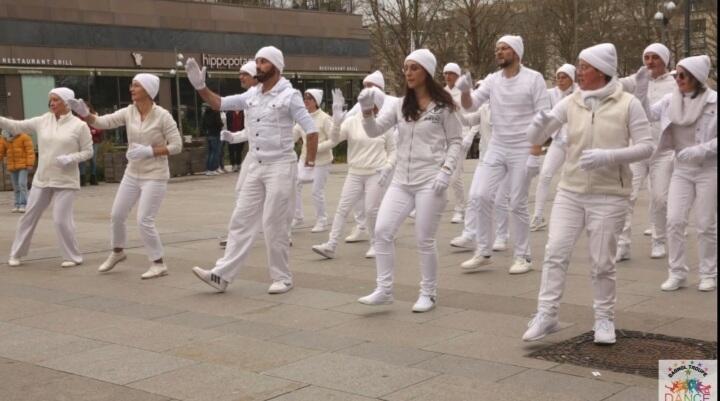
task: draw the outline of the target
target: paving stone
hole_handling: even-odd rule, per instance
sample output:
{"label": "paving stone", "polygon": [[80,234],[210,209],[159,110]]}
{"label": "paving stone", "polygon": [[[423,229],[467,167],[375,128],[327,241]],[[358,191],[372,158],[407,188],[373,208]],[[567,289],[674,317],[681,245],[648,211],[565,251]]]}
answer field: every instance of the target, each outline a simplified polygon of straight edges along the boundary
{"label": "paving stone", "polygon": [[657,399],[658,393],[657,388],[652,389],[637,387],[629,387],[610,397],[605,399],[604,401],[642,401],[647,400],[649,401]]}
{"label": "paving stone", "polygon": [[582,378],[575,376],[552,372],[531,369],[501,380],[500,383],[517,387],[531,388],[551,393],[566,393],[582,395],[585,400],[589,401],[602,400],[624,389],[626,386],[621,384],[605,382],[598,380]]}
{"label": "paving stone", "polygon": [[376,398],[370,398],[338,391],[321,388],[313,386],[309,386],[273,399],[271,401],[354,401],[367,401],[376,400]]}
{"label": "paving stone", "polygon": [[393,346],[377,343],[366,342],[337,351],[337,353],[349,355],[386,362],[394,365],[405,366],[412,365],[422,361],[432,359],[440,354],[420,350],[416,348]]}
{"label": "paving stone", "polygon": [[153,321],[136,320],[117,326],[106,327],[86,331],[83,336],[111,343],[129,346],[146,350],[160,352],[191,343],[209,340],[221,336],[221,333],[212,331],[161,323]]}
{"label": "paving stone", "polygon": [[339,354],[323,354],[265,372],[265,374],[336,390],[348,392],[369,397],[378,397],[422,381],[438,374],[420,369],[400,367],[376,361]]}
{"label": "paving stone", "polygon": [[324,331],[324,333],[337,336],[350,337],[386,344],[409,347],[421,347],[444,341],[467,333],[466,331],[427,325],[398,321],[387,319],[379,319],[363,318],[346,323]]}
{"label": "paving stone", "polygon": [[43,330],[29,328],[26,330],[21,330],[2,336],[0,343],[0,356],[26,362],[37,362],[73,354],[96,348],[102,347],[108,345],[106,343],[76,336],[51,332]]}
{"label": "paving stone", "polygon": [[111,314],[131,317],[141,319],[145,319],[150,320],[173,315],[184,312],[181,310],[175,309],[163,306],[149,304],[131,303],[130,304],[118,307],[108,309],[104,312]]}
{"label": "paving stone", "polygon": [[267,323],[257,322],[245,320],[235,320],[229,323],[213,327],[210,330],[231,334],[235,334],[247,337],[265,340],[283,336],[290,333],[295,333],[300,331],[299,329]]}
{"label": "paving stone", "polygon": [[116,316],[100,312],[86,310],[73,308],[66,308],[55,312],[42,314],[12,321],[16,324],[33,327],[53,331],[78,335],[83,335],[89,331],[108,327],[119,326],[136,323],[138,320],[125,317]]}
{"label": "paving stone", "polygon": [[346,348],[365,342],[363,339],[330,335],[323,332],[307,331],[299,331],[277,337],[270,338],[268,341],[312,349],[328,351],[334,351]]}
{"label": "paving stone", "polygon": [[39,365],[50,368],[121,385],[157,375],[197,363],[190,360],[143,350],[117,345],[107,346],[63,357],[42,361]]}
{"label": "paving stone", "polygon": [[510,365],[476,359],[444,354],[439,354],[438,356],[412,365],[412,367],[433,371],[449,375],[462,376],[473,379],[493,382],[526,370],[526,368]]}
{"label": "paving stone", "polygon": [[9,296],[0,296],[0,321],[7,321],[57,311],[62,309],[65,307],[59,305]]}
{"label": "paving stone", "polygon": [[230,323],[235,321],[235,319],[227,316],[219,316],[195,312],[181,312],[183,313],[174,314],[169,316],[156,319],[156,322],[204,329],[218,326]]}
{"label": "paving stone", "polygon": [[349,321],[357,319],[354,315],[293,305],[286,305],[284,304],[248,313],[242,315],[242,319],[266,323],[270,323],[295,328],[307,330],[318,330],[329,327],[336,326]]}
{"label": "paving stone", "polygon": [[462,311],[462,309],[446,307],[440,305],[428,312],[422,313],[409,313],[412,309],[413,302],[396,301],[392,304],[377,308],[361,304],[355,300],[353,302],[333,308],[331,309],[340,312],[353,314],[367,318],[383,318],[410,322],[421,323],[430,321]]}

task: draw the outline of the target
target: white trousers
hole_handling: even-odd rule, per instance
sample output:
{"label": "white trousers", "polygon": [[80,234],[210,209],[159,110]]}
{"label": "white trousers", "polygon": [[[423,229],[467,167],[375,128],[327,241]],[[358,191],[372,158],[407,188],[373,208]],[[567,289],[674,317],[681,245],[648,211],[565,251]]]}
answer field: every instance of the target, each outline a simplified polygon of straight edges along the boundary
{"label": "white trousers", "polygon": [[465,211],[466,206],[465,189],[463,180],[464,170],[464,163],[465,155],[461,155],[451,178],[450,186],[452,189],[454,196],[455,203],[454,212],[460,213]]}
{"label": "white trousers", "polygon": [[[330,172],[330,164],[326,165],[313,167],[314,178],[312,184],[312,199],[316,214],[316,221],[322,221],[327,222],[327,217],[325,195],[325,188],[328,176]],[[295,214],[295,219],[303,219],[304,217],[302,202],[302,193],[303,183],[297,181],[296,185]]]}
{"label": "white trousers", "polygon": [[384,194],[387,187],[380,186],[378,182],[381,175],[377,173],[372,175],[364,175],[348,174],[345,180],[336,212],[330,233],[328,242],[334,249],[337,245],[346,219],[353,206],[358,204],[358,200],[363,199],[361,204],[365,209],[364,214],[367,226],[370,230],[371,237],[373,236],[378,210]]}
{"label": "white trousers", "polygon": [[139,179],[125,174],[122,179],[117,191],[111,211],[111,247],[116,248],[125,248],[127,241],[127,231],[126,222],[132,208],[137,204],[137,222],[141,239],[148,257],[152,262],[162,258],[164,253],[162,242],[155,226],[155,220],[167,190],[167,180],[147,179]]}
{"label": "white trousers", "polygon": [[[470,194],[471,202],[477,202],[477,226],[476,235],[477,245],[476,254],[486,256],[492,255],[492,232],[486,227],[492,227],[493,211],[497,194],[503,180],[508,178],[509,196],[510,227],[514,238],[514,256],[530,259],[529,232],[528,194],[526,167],[529,150],[524,148],[516,149],[509,149],[500,147],[491,143],[475,177]],[[474,182],[477,176],[478,181]]]}
{"label": "white trousers", "polygon": [[632,216],[634,207],[645,180],[649,178],[650,200],[650,223],[653,228],[653,241],[664,244],[666,240],[667,211],[668,194],[673,168],[674,158],[673,153],[664,152],[656,157],[629,164],[633,175],[632,182],[632,191],[623,230],[619,240],[619,245],[629,246],[631,242]]}
{"label": "white trousers", "polygon": [[[495,197],[494,216],[494,230],[489,231],[495,235],[491,240],[500,239],[506,242],[509,240],[509,229],[508,225],[509,215],[509,179],[506,177],[503,181],[499,190]],[[479,202],[471,198],[467,203],[464,219],[464,225],[462,237],[476,239],[478,227],[477,221]],[[479,163],[474,173],[469,193],[473,193],[474,188],[482,181],[480,165]]]}
{"label": "white trousers", "polygon": [[622,229],[628,201],[627,197],[612,195],[580,194],[558,189],[550,216],[548,239],[545,251],[539,295],[538,310],[556,316],[563,293],[567,270],[574,246],[584,229],[588,236],[588,251],[593,292],[595,319],[614,319],[614,308],[616,301],[616,280],[615,257],[617,245],[617,237]]}
{"label": "white trousers", "polygon": [[249,162],[245,167],[246,172],[228,228],[228,240],[223,257],[217,260],[212,272],[230,283],[239,272],[252,247],[255,237],[261,226],[265,238],[269,272],[272,280],[289,282],[293,279],[288,267],[289,253],[289,233],[295,199],[294,192],[297,174],[297,164],[293,162],[276,163],[264,165],[256,162]]}
{"label": "white trousers", "polygon": [[558,145],[554,140],[549,147],[544,159],[536,188],[534,210],[533,217],[544,217],[545,204],[551,190],[552,180],[554,176],[560,169],[565,160],[566,154],[565,146]]}
{"label": "white trousers", "polygon": [[412,210],[416,211],[414,225],[419,257],[421,274],[420,294],[435,296],[437,289],[437,272],[438,260],[436,242],[436,234],[443,211],[447,203],[447,196],[446,192],[439,195],[435,193],[431,183],[420,186],[408,186],[392,183],[388,189],[381,203],[375,229],[375,242],[377,277],[377,287],[388,291],[392,291],[395,261],[395,239],[400,226]]}
{"label": "white trousers", "polygon": [[53,207],[52,212],[54,225],[59,246],[64,260],[82,263],[82,258],[75,235],[75,228],[73,216],[73,204],[78,192],[76,189],[55,188],[49,187],[42,188],[34,186],[30,189],[26,210],[19,220],[10,254],[11,258],[20,258],[26,256],[28,253],[33,234],[40,218],[52,201]]}
{"label": "white trousers", "polygon": [[694,207],[696,219],[696,228],[698,237],[699,271],[700,278],[715,278],[717,274],[717,166],[690,166],[686,164],[676,163],[672,176],[669,191],[667,225],[669,268],[670,275],[681,279],[687,277],[689,269],[685,262],[686,240],[684,235],[690,209]]}
{"label": "white trousers", "polygon": [[364,201],[364,197],[360,197],[353,207],[353,214],[354,220],[357,226],[361,229],[367,229],[367,225],[366,221]]}

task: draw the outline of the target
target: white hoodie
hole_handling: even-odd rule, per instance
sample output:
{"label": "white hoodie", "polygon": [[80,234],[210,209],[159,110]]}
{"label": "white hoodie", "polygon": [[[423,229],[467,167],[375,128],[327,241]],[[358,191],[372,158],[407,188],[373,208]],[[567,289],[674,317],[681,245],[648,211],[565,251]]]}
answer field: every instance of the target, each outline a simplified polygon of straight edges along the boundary
{"label": "white hoodie", "polygon": [[346,119],[340,126],[334,124],[331,134],[331,140],[335,145],[347,139],[347,155],[349,168],[348,173],[356,175],[374,175],[378,170],[387,166],[394,166],[396,161],[396,151],[395,140],[392,134],[392,129],[377,137],[371,138],[365,132],[362,122],[363,118],[361,114],[355,114]]}

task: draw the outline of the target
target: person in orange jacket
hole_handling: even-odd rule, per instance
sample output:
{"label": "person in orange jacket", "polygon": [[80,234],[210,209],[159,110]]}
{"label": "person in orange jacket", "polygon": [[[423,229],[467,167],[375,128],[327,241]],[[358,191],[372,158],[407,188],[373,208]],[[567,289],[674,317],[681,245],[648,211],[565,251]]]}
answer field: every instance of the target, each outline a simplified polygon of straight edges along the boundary
{"label": "person in orange jacket", "polygon": [[7,131],[3,130],[0,140],[0,162],[3,158],[7,158],[6,162],[8,171],[10,171],[15,198],[14,206],[11,211],[14,213],[24,213],[26,207],[28,194],[27,179],[29,174],[33,171],[35,164],[35,153],[33,143],[31,137],[25,133],[21,133],[14,135]]}

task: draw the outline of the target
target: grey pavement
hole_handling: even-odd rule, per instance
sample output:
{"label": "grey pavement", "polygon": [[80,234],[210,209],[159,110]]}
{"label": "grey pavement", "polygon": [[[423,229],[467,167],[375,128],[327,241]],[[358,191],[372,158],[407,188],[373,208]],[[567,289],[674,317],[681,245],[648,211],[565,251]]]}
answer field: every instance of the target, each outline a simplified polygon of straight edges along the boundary
{"label": "grey pavement", "polygon": [[[314,218],[308,187],[303,195],[307,224],[294,232],[290,259],[296,287],[287,294],[269,296],[264,241],[259,235],[243,270],[225,294],[216,294],[189,271],[195,264],[208,268],[223,254],[217,243],[224,233],[234,202],[233,188],[237,173],[213,177],[197,176],[172,179],[157,222],[165,247],[169,276],[145,281],[139,278],[148,266],[133,218],[128,222],[129,258],[106,275],[95,272],[109,251],[109,214],[117,183],[83,188],[74,206],[77,235],[85,260],[78,268],[62,269],[49,209],[37,227],[30,254],[19,268],[5,264],[19,214],[10,214],[12,193],[0,193],[0,391],[1,401],[62,400],[153,401],[169,400],[386,401],[525,400],[656,400],[657,380],[529,358],[531,351],[591,330],[593,318],[586,240],[581,238],[572,257],[560,317],[562,330],[535,344],[519,340],[536,306],[546,231],[531,234],[534,271],[524,275],[510,277],[511,251],[496,253],[494,266],[473,275],[462,274],[458,265],[472,254],[449,247],[449,240],[460,233],[462,227],[450,223],[453,200],[449,202],[437,235],[440,261],[438,307],[427,314],[413,314],[410,309],[417,296],[419,277],[412,219],[404,223],[397,240],[396,303],[375,308],[356,303],[356,299],[374,289],[375,263],[363,257],[369,243],[340,244],[335,260],[323,260],[309,248],[326,240],[328,233],[310,234]],[[666,276],[666,261],[649,259],[650,239],[641,234],[647,225],[647,192],[642,193],[634,217],[632,260],[618,264],[617,328],[717,341],[717,294],[698,292],[694,232],[690,227],[691,286],[675,293],[661,293],[659,286]],[[334,164],[327,188],[328,210],[334,212],[347,166]],[[467,160],[464,179],[468,187],[477,161]]]}

